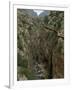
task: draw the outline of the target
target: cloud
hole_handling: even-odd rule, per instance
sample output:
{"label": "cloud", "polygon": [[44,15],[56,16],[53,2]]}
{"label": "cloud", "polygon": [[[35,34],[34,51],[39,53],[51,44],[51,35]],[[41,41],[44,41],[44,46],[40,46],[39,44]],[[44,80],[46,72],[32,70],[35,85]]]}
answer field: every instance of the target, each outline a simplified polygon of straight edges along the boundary
{"label": "cloud", "polygon": [[38,15],[44,11],[42,10],[35,10],[33,11],[37,13],[37,15]]}

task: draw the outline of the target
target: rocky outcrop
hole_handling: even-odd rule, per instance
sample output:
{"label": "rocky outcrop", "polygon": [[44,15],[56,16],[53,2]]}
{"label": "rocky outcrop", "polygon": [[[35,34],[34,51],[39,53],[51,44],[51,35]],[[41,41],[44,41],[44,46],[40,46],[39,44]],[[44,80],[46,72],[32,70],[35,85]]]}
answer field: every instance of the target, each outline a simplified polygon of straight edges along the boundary
{"label": "rocky outcrop", "polygon": [[[35,14],[33,10],[28,10],[18,9],[17,12],[17,79],[20,80],[28,80],[43,79],[47,79],[60,78],[64,78],[64,25],[63,27],[64,14],[63,16],[64,12],[62,11],[49,11],[49,15],[46,14],[46,18],[45,16],[37,16],[36,13]],[[47,14],[47,11],[46,12]]]}

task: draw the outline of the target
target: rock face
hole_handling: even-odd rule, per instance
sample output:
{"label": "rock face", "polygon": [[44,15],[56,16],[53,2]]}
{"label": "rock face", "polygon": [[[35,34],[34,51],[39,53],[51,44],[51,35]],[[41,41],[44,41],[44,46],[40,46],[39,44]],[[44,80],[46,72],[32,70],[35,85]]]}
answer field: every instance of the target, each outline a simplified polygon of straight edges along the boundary
{"label": "rock face", "polygon": [[37,16],[37,15],[33,10],[25,9],[18,9],[17,12],[17,80],[28,80],[45,79],[62,78],[64,78],[64,12],[62,11],[44,11],[42,14],[44,15]]}

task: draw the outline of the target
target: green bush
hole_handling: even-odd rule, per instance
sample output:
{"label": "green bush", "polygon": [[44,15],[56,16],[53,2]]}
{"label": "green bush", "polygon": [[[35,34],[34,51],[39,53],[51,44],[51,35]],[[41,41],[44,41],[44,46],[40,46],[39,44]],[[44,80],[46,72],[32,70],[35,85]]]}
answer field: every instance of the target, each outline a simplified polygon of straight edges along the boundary
{"label": "green bush", "polygon": [[24,56],[23,58],[22,56],[18,54],[18,63],[17,61],[18,66],[26,68],[28,67],[28,62],[25,58],[24,60]]}
{"label": "green bush", "polygon": [[19,72],[19,74],[20,74],[24,75],[23,74],[29,79],[27,80],[31,80],[35,79],[34,73],[30,70],[27,68],[22,68],[22,66]]}

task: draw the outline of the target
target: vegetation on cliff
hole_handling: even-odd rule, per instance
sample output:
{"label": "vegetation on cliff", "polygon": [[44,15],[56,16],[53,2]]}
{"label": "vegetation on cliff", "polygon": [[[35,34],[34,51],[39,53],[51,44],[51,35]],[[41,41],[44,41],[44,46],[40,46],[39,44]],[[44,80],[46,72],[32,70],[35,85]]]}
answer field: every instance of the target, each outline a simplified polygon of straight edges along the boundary
{"label": "vegetation on cliff", "polygon": [[17,79],[20,80],[28,80],[45,79],[62,78],[64,78],[64,12],[62,11],[47,11],[47,10],[42,13],[38,16],[37,15],[33,10],[23,9],[17,9]]}

